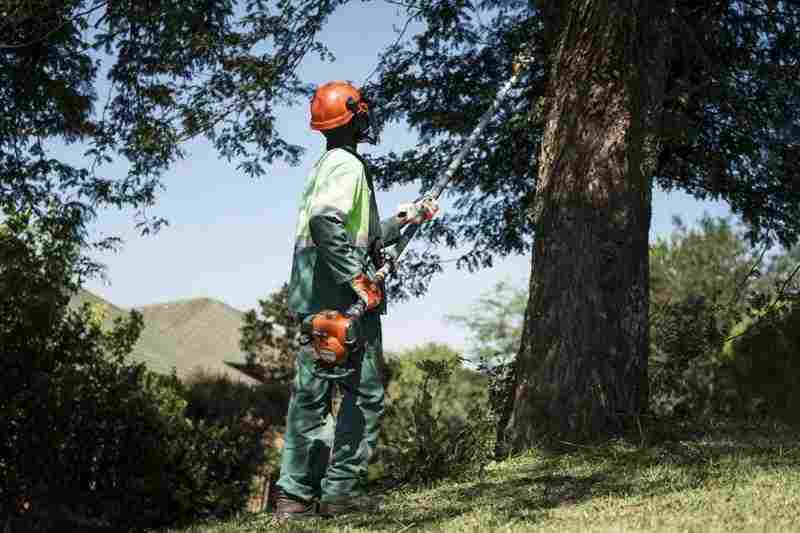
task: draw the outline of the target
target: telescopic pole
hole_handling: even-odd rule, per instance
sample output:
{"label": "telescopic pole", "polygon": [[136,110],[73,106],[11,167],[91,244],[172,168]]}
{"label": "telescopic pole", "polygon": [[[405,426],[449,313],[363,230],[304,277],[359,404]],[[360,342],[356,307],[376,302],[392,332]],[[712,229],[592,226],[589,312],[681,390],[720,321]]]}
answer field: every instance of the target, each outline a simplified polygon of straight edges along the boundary
{"label": "telescopic pole", "polygon": [[[499,108],[502,102],[521,75],[524,69],[530,62],[530,57],[523,52],[518,55],[514,65],[514,72],[511,78],[502,86],[489,109],[484,113],[479,122],[455,157],[437,180],[431,190],[423,198],[438,199],[447,186],[469,151],[473,148],[479,137]],[[386,261],[376,274],[375,281],[380,282],[386,278],[402,255],[407,246],[419,230],[420,224],[415,224],[405,231],[395,244],[385,254]]]}

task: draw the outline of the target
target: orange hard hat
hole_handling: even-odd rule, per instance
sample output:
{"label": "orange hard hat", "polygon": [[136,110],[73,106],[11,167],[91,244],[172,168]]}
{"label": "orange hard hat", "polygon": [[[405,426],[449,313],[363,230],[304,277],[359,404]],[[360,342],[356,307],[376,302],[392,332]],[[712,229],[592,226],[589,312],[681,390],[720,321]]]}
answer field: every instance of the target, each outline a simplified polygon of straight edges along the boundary
{"label": "orange hard hat", "polygon": [[360,91],[346,81],[331,81],[321,86],[317,89],[311,102],[311,118],[310,125],[313,130],[326,131],[346,124],[353,118],[356,113],[365,113],[369,111],[367,103],[362,97]]}

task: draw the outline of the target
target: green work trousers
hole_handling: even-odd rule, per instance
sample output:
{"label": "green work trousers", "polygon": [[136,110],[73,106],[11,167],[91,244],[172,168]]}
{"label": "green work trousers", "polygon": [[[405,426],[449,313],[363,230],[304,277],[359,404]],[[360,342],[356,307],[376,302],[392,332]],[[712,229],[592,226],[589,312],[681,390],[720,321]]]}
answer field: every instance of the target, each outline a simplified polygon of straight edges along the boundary
{"label": "green work trousers", "polygon": [[[311,354],[311,344],[301,348],[296,358],[296,372],[288,411],[280,477],[276,485],[288,494],[307,500],[317,498],[325,502],[334,502],[363,495],[367,477],[367,467],[376,447],[380,421],[384,406],[383,361],[380,316],[375,312],[365,314],[360,320],[360,334],[363,339],[363,349],[350,355],[346,364],[336,369],[349,372],[347,376],[338,378],[322,377],[324,371],[316,366]],[[333,388],[337,383],[342,391],[342,399],[335,424],[328,424]]]}

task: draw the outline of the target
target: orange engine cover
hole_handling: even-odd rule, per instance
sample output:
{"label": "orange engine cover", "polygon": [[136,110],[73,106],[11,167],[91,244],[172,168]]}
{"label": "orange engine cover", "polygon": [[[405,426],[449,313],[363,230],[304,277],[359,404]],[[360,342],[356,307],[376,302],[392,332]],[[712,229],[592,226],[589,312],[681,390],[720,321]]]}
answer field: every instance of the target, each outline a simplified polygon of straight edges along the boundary
{"label": "orange engine cover", "polygon": [[348,347],[354,343],[351,318],[338,311],[323,311],[314,316],[311,322],[312,328],[312,345],[319,360],[330,365],[338,365],[344,363],[348,356]]}

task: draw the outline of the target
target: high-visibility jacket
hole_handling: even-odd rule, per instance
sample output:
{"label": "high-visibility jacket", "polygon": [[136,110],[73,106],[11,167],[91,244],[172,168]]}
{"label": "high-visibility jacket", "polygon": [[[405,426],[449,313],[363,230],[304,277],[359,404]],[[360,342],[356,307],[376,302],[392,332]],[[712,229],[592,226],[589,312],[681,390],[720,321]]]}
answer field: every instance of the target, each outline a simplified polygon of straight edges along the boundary
{"label": "high-visibility jacket", "polygon": [[[296,314],[309,314],[328,309],[343,311],[356,301],[357,296],[348,283],[362,272],[373,278],[376,270],[371,256],[376,250],[393,243],[400,236],[400,228],[395,216],[381,223],[375,198],[374,189],[366,164],[356,153],[344,148],[337,148],[328,151],[318,160],[307,179],[301,199],[288,296],[288,308]],[[385,313],[385,300],[378,310]]]}

